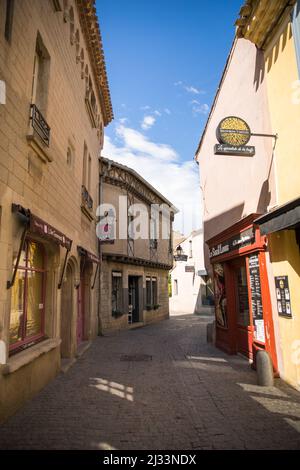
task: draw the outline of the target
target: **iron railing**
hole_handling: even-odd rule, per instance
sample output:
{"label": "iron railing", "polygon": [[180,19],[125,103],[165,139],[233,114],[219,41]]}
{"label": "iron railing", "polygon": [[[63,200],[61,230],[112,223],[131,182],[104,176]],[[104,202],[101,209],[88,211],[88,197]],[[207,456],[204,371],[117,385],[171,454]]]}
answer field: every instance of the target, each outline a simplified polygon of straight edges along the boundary
{"label": "iron railing", "polygon": [[32,127],[37,133],[44,143],[49,147],[50,143],[50,128],[43,116],[35,104],[31,104],[30,109],[31,113],[30,114],[30,118]]}
{"label": "iron railing", "polygon": [[93,200],[90,195],[88,191],[84,185],[82,185],[82,201],[85,206],[87,206],[89,210],[92,210],[93,206]]}

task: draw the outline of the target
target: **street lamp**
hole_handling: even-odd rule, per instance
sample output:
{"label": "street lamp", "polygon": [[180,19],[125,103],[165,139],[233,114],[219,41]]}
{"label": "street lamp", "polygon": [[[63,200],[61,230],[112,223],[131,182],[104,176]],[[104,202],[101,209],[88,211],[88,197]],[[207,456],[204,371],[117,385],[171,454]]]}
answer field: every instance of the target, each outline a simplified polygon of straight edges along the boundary
{"label": "street lamp", "polygon": [[180,244],[176,249],[176,254],[179,258],[180,257],[183,255],[183,250]]}

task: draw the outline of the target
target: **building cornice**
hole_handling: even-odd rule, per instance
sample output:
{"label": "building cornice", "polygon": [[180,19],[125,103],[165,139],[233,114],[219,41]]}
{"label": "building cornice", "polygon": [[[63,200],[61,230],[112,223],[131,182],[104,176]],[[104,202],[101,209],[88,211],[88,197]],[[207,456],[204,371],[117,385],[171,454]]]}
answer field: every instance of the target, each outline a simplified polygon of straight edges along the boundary
{"label": "building cornice", "polygon": [[107,126],[113,119],[113,112],[107,75],[102,41],[98,19],[96,13],[95,0],[76,0],[81,26],[85,37],[93,69],[97,87],[97,90],[100,101],[104,119],[104,125]]}
{"label": "building cornice", "polygon": [[126,255],[110,253],[103,253],[102,255],[102,259],[103,261],[107,261],[124,264],[140,266],[157,269],[160,269],[168,271],[174,266],[167,264],[154,261],[140,258],[132,257]]}
{"label": "building cornice", "polygon": [[246,0],[240,11],[239,17],[236,22],[237,29],[236,34],[238,38],[244,38],[249,40],[253,43],[260,49],[265,49],[270,39],[282,20],[290,13],[297,0]]}

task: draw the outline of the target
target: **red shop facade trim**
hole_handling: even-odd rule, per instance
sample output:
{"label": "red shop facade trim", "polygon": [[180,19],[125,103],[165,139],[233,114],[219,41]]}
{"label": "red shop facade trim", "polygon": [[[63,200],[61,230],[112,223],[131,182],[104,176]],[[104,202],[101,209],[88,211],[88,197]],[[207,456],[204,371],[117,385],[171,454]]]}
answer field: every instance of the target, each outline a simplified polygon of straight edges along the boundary
{"label": "red shop facade trim", "polygon": [[216,346],[229,354],[241,354],[253,362],[255,368],[257,350],[265,349],[271,357],[275,374],[278,370],[272,312],[265,253],[267,249],[266,236],[261,236],[259,228],[254,222],[258,215],[251,214],[206,242],[209,248],[210,260],[213,268],[215,300],[216,332]]}

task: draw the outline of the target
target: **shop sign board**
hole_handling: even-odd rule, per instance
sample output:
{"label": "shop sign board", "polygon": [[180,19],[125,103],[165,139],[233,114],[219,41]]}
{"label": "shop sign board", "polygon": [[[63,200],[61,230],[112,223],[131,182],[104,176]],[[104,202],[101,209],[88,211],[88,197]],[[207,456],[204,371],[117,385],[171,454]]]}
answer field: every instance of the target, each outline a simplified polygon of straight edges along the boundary
{"label": "shop sign board", "polygon": [[259,257],[257,253],[256,255],[249,257],[249,267],[250,281],[251,299],[253,322],[255,330],[255,336],[256,340],[265,343],[265,336],[264,323],[263,312],[262,297],[260,276]]}
{"label": "shop sign board", "polygon": [[185,272],[188,273],[195,273],[195,267],[193,266],[185,266]]}
{"label": "shop sign board", "polygon": [[244,247],[253,244],[255,239],[255,233],[253,227],[246,230],[224,242],[217,245],[213,247],[209,250],[209,255],[210,259],[217,257],[223,254],[226,254],[230,252]]}
{"label": "shop sign board", "polygon": [[249,125],[242,119],[238,117],[234,116],[228,116],[223,119],[220,123],[217,128],[216,134],[219,144],[215,145],[214,151],[216,155],[254,156],[255,154],[255,147],[251,146],[247,146],[252,134]]}
{"label": "shop sign board", "polygon": [[275,277],[275,281],[276,291],[277,302],[278,314],[283,317],[292,318],[291,301],[289,286],[288,276],[281,276],[279,277]]}

